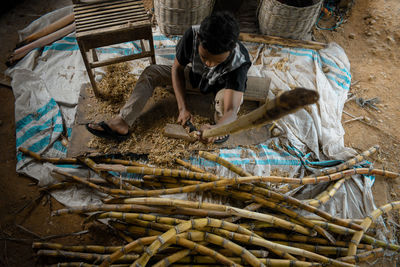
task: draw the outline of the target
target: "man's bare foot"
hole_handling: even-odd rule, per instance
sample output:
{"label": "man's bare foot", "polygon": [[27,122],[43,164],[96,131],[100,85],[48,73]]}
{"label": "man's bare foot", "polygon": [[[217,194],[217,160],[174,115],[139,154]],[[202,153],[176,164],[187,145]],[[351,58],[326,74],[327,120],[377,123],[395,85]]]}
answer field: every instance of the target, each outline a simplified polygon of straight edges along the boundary
{"label": "man's bare foot", "polygon": [[[109,127],[112,130],[117,133],[121,135],[125,135],[128,133],[129,129],[129,125],[123,120],[121,116],[117,115],[117,116],[105,122]],[[91,123],[87,126],[95,130],[102,131],[104,131],[103,126],[102,128],[99,124],[93,123]]]}

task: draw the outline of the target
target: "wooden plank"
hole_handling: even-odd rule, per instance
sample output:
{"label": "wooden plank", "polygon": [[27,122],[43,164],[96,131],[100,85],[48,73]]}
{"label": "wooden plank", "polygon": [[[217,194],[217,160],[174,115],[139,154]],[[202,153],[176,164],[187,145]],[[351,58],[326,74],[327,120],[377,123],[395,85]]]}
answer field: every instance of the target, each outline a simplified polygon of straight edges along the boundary
{"label": "wooden plank", "polygon": [[114,14],[102,15],[90,17],[84,18],[82,18],[78,20],[75,21],[79,24],[80,24],[88,22],[93,21],[104,19],[111,19],[115,17],[125,17],[134,14],[139,13],[135,11],[134,12],[130,11],[124,11],[126,12],[122,12]]}
{"label": "wooden plank", "polygon": [[79,31],[84,30],[88,28],[90,29],[101,28],[105,28],[111,25],[115,25],[120,24],[120,25],[132,23],[139,21],[142,21],[148,19],[146,15],[146,17],[142,16],[142,17],[133,16],[129,16],[131,17],[114,18],[116,19],[102,21],[87,23],[81,24],[76,26],[78,30]]}
{"label": "wooden plank", "polygon": [[[97,7],[101,7],[111,5],[109,4],[116,1],[103,1],[105,2],[97,3],[79,3],[74,5],[74,10],[75,8],[78,12],[79,11],[83,9],[86,9],[91,6],[96,5]],[[136,2],[139,0],[133,0],[135,1],[129,0],[118,0],[117,2],[119,3]]]}
{"label": "wooden plank", "polygon": [[[144,19],[142,18],[134,18],[134,19],[127,21],[120,21],[112,22],[101,24],[89,26],[86,27],[86,26],[78,28],[77,27],[77,32],[100,29],[107,29],[114,26],[121,26],[127,28],[134,28],[135,24],[139,22],[143,22]],[[150,24],[150,21],[147,21],[148,24]]]}
{"label": "wooden plank", "polygon": [[91,68],[95,68],[118,63],[133,60],[146,57],[151,57],[153,53],[149,52],[141,52],[143,53],[119,57],[117,58],[109,59],[101,61],[94,63],[90,63],[90,66]]}
{"label": "wooden plank", "polygon": [[182,139],[190,142],[194,142],[196,139],[196,138],[189,135],[188,132],[184,129],[182,125],[176,124],[170,124],[168,123],[165,127],[163,132],[164,136],[178,139]]}
{"label": "wooden plank", "polygon": [[137,6],[131,6],[116,8],[109,9],[103,10],[94,11],[88,12],[82,13],[84,12],[76,13],[75,16],[79,18],[80,18],[89,16],[105,14],[119,12],[127,10],[132,10],[137,9],[142,10],[145,14],[146,12],[143,6],[135,5]]}
{"label": "wooden plank", "polygon": [[263,35],[246,33],[240,33],[239,38],[240,41],[248,42],[263,43],[267,44],[280,45],[288,47],[300,47],[309,49],[313,49],[317,50],[326,48],[327,44],[311,41],[307,41],[291,39],[272,36]]}

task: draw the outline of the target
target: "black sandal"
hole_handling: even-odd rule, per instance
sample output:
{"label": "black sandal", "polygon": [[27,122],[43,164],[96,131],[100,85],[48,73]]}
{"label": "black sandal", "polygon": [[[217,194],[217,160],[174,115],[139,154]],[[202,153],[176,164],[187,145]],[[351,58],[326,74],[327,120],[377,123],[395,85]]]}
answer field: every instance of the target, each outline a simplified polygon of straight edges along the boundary
{"label": "black sandal", "polygon": [[[115,140],[119,142],[123,141],[127,139],[129,135],[129,133],[124,135],[120,134],[117,132],[113,130],[103,121],[102,122],[95,124],[97,123],[88,123],[85,125],[87,130],[94,135],[100,137],[108,139]],[[93,124],[98,126],[102,128],[104,130],[97,130],[90,127],[89,128],[89,124]]]}
{"label": "black sandal", "polygon": [[226,135],[223,137],[219,139],[216,139],[214,142],[214,144],[221,144],[225,142],[229,139],[230,135],[228,135],[230,134]]}

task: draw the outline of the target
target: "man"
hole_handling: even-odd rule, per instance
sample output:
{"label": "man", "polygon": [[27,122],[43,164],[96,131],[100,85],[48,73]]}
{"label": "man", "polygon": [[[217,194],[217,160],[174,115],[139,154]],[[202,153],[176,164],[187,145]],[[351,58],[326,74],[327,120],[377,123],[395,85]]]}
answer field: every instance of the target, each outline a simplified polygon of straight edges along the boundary
{"label": "man", "polygon": [[172,67],[163,65],[151,65],[144,70],[138,80],[130,98],[121,110],[119,115],[108,121],[95,124],[87,124],[86,128],[94,135],[121,140],[127,137],[129,128],[137,118],[156,87],[161,86],[172,85],[178,105],[179,113],[177,122],[184,126],[191,121],[192,115],[186,101],[185,96],[187,90],[198,90],[204,94],[211,93],[215,94],[215,125],[203,125],[200,130],[200,137],[204,142],[225,142],[229,136],[225,136],[214,138],[202,139],[201,133],[206,129],[232,122],[237,118],[237,114],[242,103],[247,80],[247,72],[251,65],[248,50],[238,41],[239,31],[239,26],[234,17],[227,13],[218,13],[207,17],[200,25],[193,26],[186,31],[176,47],[176,57]]}

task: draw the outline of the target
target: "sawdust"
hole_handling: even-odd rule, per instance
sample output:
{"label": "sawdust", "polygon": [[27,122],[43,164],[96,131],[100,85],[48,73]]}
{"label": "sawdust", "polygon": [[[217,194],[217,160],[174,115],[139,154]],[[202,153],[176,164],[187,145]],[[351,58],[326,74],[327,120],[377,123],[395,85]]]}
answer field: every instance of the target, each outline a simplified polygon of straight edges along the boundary
{"label": "sawdust", "polygon": [[93,91],[92,87],[89,87],[89,93],[91,96],[96,108],[88,109],[86,117],[89,121],[93,120],[97,114],[102,114],[106,119],[110,118],[119,113],[119,111],[129,97],[137,81],[136,76],[130,72],[132,68],[130,64],[126,62],[107,66],[105,75],[97,85],[100,97],[100,98],[95,97]]}
{"label": "sawdust", "polygon": [[290,174],[288,172],[280,170],[281,169],[271,169],[270,174],[270,176],[288,177],[290,177]]}
{"label": "sawdust", "polygon": [[[177,118],[171,111],[171,106],[167,104],[156,106],[151,113],[140,117],[131,128],[129,136],[126,141],[120,142],[93,136],[88,143],[88,147],[95,150],[98,154],[112,154],[147,153],[151,164],[163,166],[170,166],[175,158],[187,158],[193,150],[205,150],[214,149],[216,145],[208,144],[204,144],[198,141],[193,143],[184,140],[168,138],[163,135],[164,128],[167,123],[176,123]],[[107,67],[105,75],[98,86],[102,98],[94,97],[93,91],[90,87],[89,93],[93,98],[95,104],[93,108],[88,107],[87,115],[87,119],[91,120],[100,114],[107,120],[118,114],[120,109],[129,97],[137,81],[136,76],[130,73],[131,67],[127,62]],[[158,103],[172,96],[172,93],[162,87],[157,87],[154,92],[151,101]],[[210,123],[209,118],[193,115],[193,123],[197,128],[206,123]]]}
{"label": "sawdust", "polygon": [[289,65],[287,64],[288,62],[288,58],[283,58],[281,59],[270,67],[274,67],[277,70],[285,72],[289,70]]}

